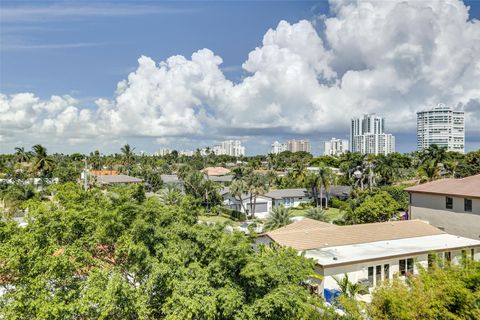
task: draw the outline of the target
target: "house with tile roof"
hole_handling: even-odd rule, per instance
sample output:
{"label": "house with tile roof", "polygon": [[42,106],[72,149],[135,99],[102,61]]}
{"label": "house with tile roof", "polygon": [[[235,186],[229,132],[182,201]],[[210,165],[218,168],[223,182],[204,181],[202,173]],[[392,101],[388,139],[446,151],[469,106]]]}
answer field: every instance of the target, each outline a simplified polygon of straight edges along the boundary
{"label": "house with tile roof", "polygon": [[402,277],[418,273],[418,266],[429,268],[438,257],[452,263],[458,263],[462,258],[480,260],[480,241],[459,236],[449,234],[423,221],[417,220],[398,221],[342,226],[335,225],[306,218],[281,228],[259,235],[256,241],[256,245],[270,245],[274,243],[278,245],[293,248],[307,257],[316,260],[316,271],[324,279],[316,281],[312,279],[311,284],[313,291],[329,297],[338,292],[339,287],[334,278],[342,278],[346,273],[351,281],[363,283],[370,288],[377,286],[383,281],[387,281],[395,275]]}
{"label": "house with tile roof", "polygon": [[425,220],[440,229],[452,234],[467,237],[474,239],[480,239],[480,174],[460,179],[443,179],[411,187],[405,189],[409,194],[409,217],[412,219],[420,219]]}

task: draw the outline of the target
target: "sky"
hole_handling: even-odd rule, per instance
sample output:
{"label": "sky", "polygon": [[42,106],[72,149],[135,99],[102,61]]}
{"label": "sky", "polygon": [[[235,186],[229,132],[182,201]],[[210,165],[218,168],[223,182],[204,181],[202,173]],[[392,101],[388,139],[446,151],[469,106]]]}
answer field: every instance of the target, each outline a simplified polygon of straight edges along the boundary
{"label": "sky", "polygon": [[105,153],[117,152],[125,142],[135,146],[137,151],[152,153],[162,148],[189,150],[213,145],[225,139],[241,139],[249,154],[269,153],[271,142],[297,138],[311,139],[313,154],[321,153],[322,141],[335,137],[348,139],[350,118],[367,113],[376,113],[386,118],[386,132],[396,134],[397,151],[412,152],[416,146],[416,112],[443,103],[466,112],[466,151],[480,149],[480,7],[479,1],[374,1],[336,0],[332,1],[181,1],[171,2],[149,1],[0,1],[0,153],[12,153],[15,146],[29,147],[37,143],[45,145],[50,152],[88,152],[98,149]]}

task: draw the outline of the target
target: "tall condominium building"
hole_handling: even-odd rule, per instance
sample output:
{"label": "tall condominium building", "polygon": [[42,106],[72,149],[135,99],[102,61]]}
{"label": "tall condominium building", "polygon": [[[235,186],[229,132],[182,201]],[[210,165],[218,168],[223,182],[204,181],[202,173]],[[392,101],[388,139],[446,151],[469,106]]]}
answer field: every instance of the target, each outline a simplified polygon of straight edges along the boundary
{"label": "tall condominium building", "polygon": [[311,148],[310,141],[305,139],[301,140],[288,140],[287,143],[287,150],[293,152],[297,152],[302,151],[307,152],[311,152]]}
{"label": "tall condominium building", "polygon": [[417,149],[420,150],[427,148],[434,144],[440,147],[445,147],[448,151],[465,152],[465,119],[464,112],[460,111],[455,111],[451,108],[447,107],[443,104],[440,104],[431,109],[417,112]]}
{"label": "tall condominium building", "polygon": [[287,151],[287,144],[278,142],[279,141],[276,141],[272,143],[271,148],[271,153],[274,154],[278,154],[282,152]]}
{"label": "tall condominium building", "polygon": [[214,146],[212,149],[213,152],[218,155],[226,155],[238,157],[239,156],[244,156],[245,154],[245,148],[242,144],[240,140],[227,140],[225,141],[224,141],[219,145]]}
{"label": "tall condominium building", "polygon": [[376,114],[367,114],[360,118],[354,118],[351,120],[350,137],[351,152],[358,152],[364,154],[384,154],[384,155],[395,152],[395,137],[391,134],[384,133],[385,122],[383,118],[375,115]]}
{"label": "tall condominium building", "polygon": [[324,141],[324,155],[337,156],[338,156],[345,153],[345,152],[349,150],[349,144],[348,140],[344,139],[339,139],[333,138],[329,141]]}

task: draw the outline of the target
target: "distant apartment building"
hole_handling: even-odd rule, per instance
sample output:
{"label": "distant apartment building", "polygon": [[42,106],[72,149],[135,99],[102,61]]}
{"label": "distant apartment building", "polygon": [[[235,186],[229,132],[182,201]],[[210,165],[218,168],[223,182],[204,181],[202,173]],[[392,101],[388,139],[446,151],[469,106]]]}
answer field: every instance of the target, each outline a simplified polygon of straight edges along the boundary
{"label": "distant apartment building", "polygon": [[311,146],[310,141],[305,139],[300,140],[296,140],[294,139],[292,140],[288,140],[287,143],[287,150],[291,152],[298,152],[302,151],[311,153]]}
{"label": "distant apartment building", "polygon": [[242,144],[240,140],[228,140],[224,141],[220,144],[213,147],[212,150],[216,155],[226,155],[233,156],[237,157],[246,155],[245,154],[245,148]]}
{"label": "distant apartment building", "polygon": [[171,153],[172,153],[173,150],[172,150],[168,148],[163,148],[159,150],[157,154],[160,156],[165,156]]}
{"label": "distant apartment building", "polygon": [[349,150],[349,144],[348,140],[344,139],[339,139],[333,138],[329,141],[325,141],[324,144],[324,155],[334,156],[338,156],[343,154],[347,151]]}
{"label": "distant apartment building", "polygon": [[376,154],[374,155],[382,154],[386,155],[395,152],[395,137],[391,134],[384,133],[385,121],[383,118],[374,114],[367,114],[360,118],[354,118],[351,120],[350,137],[351,152],[358,152],[364,154]]}
{"label": "distant apartment building", "polygon": [[287,151],[287,144],[278,142],[279,141],[276,141],[272,143],[271,148],[271,153],[274,154],[278,154],[282,152]]}
{"label": "distant apartment building", "polygon": [[465,116],[463,111],[455,111],[451,108],[444,105],[444,104],[440,104],[431,109],[417,112],[417,149],[422,150],[427,148],[431,145],[435,145],[446,148],[449,151],[453,151],[461,153],[465,153]]}

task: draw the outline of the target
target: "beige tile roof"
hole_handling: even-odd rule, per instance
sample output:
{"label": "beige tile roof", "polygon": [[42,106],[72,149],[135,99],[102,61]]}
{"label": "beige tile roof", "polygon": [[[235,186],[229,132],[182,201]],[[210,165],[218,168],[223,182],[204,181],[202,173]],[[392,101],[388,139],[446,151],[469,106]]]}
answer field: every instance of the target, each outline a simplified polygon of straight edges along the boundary
{"label": "beige tile roof", "polygon": [[304,219],[279,229],[265,233],[273,240],[283,246],[291,247],[297,250],[304,250],[354,244],[418,237],[441,234],[446,233],[432,226],[425,222],[418,220],[387,222],[355,225],[343,226],[339,226],[313,220],[309,219]]}
{"label": "beige tile roof", "polygon": [[208,176],[222,176],[226,175],[231,172],[230,171],[229,169],[222,167],[207,167],[203,169],[203,172]]}
{"label": "beige tile roof", "polygon": [[471,197],[480,198],[480,174],[460,179],[444,179],[415,186],[404,189],[409,192],[416,192],[437,194],[441,194],[465,197]]}

